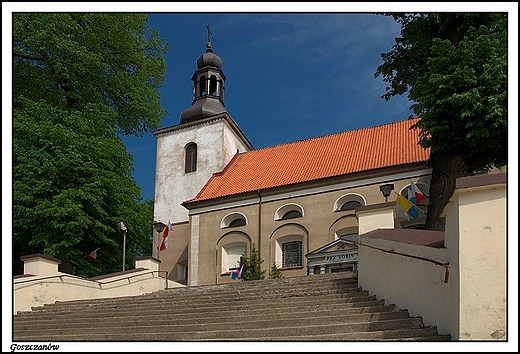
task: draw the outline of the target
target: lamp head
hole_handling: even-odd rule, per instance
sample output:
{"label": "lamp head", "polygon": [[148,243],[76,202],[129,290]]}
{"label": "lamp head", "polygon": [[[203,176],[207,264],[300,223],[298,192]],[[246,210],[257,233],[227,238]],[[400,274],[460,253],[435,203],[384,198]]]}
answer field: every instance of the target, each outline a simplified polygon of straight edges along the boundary
{"label": "lamp head", "polygon": [[117,226],[119,231],[122,232],[128,231],[127,230],[127,228],[123,222],[122,220],[121,222],[119,222]]}
{"label": "lamp head", "polygon": [[160,222],[154,222],[153,227],[154,225],[155,230],[159,233],[163,231],[166,226],[164,223]]}
{"label": "lamp head", "polygon": [[382,192],[383,196],[387,198],[388,197],[390,196],[391,192],[394,188],[394,185],[392,184],[384,184],[386,185],[382,185],[379,187],[381,192]]}

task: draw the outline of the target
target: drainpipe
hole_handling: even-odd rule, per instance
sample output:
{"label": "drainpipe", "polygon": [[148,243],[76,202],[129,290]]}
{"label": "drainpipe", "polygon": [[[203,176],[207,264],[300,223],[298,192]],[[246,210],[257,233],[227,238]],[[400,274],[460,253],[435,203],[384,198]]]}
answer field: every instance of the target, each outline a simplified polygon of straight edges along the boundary
{"label": "drainpipe", "polygon": [[259,190],[257,190],[257,192],[259,197],[258,220],[258,252],[259,260],[261,260],[261,255],[260,257],[261,251],[261,212],[262,200],[261,195]]}

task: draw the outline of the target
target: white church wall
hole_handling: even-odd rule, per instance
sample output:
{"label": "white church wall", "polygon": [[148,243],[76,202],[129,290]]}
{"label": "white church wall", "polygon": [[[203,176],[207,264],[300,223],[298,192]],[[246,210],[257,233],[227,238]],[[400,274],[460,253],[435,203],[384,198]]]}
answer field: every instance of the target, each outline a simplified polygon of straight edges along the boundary
{"label": "white church wall", "polygon": [[[221,171],[233,156],[230,151],[234,150],[236,154],[237,145],[235,141],[229,138],[231,134],[223,119],[219,119],[200,125],[196,124],[185,128],[158,135],[157,140],[155,193],[155,219],[165,223],[169,220],[173,223],[188,221],[188,211],[180,204],[194,197],[210,178],[213,173]],[[197,144],[197,167],[195,172],[185,173],[185,146],[191,142]],[[220,148],[224,145],[225,149]]]}

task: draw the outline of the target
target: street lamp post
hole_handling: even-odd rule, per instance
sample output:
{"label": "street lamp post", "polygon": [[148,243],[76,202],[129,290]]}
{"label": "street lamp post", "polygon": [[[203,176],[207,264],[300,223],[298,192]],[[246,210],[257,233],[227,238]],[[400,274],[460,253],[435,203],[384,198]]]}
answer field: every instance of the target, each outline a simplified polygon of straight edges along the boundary
{"label": "street lamp post", "polygon": [[385,202],[388,202],[388,197],[390,196],[391,192],[394,188],[394,185],[392,184],[384,184],[386,185],[381,185],[379,188],[385,198]]}
{"label": "street lamp post", "polygon": [[158,234],[157,251],[157,259],[160,260],[160,245],[161,237],[160,239],[161,234],[166,226],[164,223],[160,222],[154,222],[154,224],[153,225]]}
{"label": "street lamp post", "polygon": [[125,256],[126,248],[126,240],[127,228],[123,222],[124,221],[122,221],[118,223],[118,230],[123,233],[123,255],[122,266],[122,270],[125,271],[125,260],[126,254]]}

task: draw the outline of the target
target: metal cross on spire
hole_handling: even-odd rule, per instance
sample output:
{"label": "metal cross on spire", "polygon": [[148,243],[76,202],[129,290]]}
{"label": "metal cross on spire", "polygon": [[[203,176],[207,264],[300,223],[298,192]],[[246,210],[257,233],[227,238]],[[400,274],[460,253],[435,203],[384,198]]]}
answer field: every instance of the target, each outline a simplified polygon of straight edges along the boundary
{"label": "metal cross on spire", "polygon": [[210,29],[210,23],[208,20],[208,24],[206,26],[208,34],[208,42],[211,42],[210,35],[211,37],[212,33]]}

